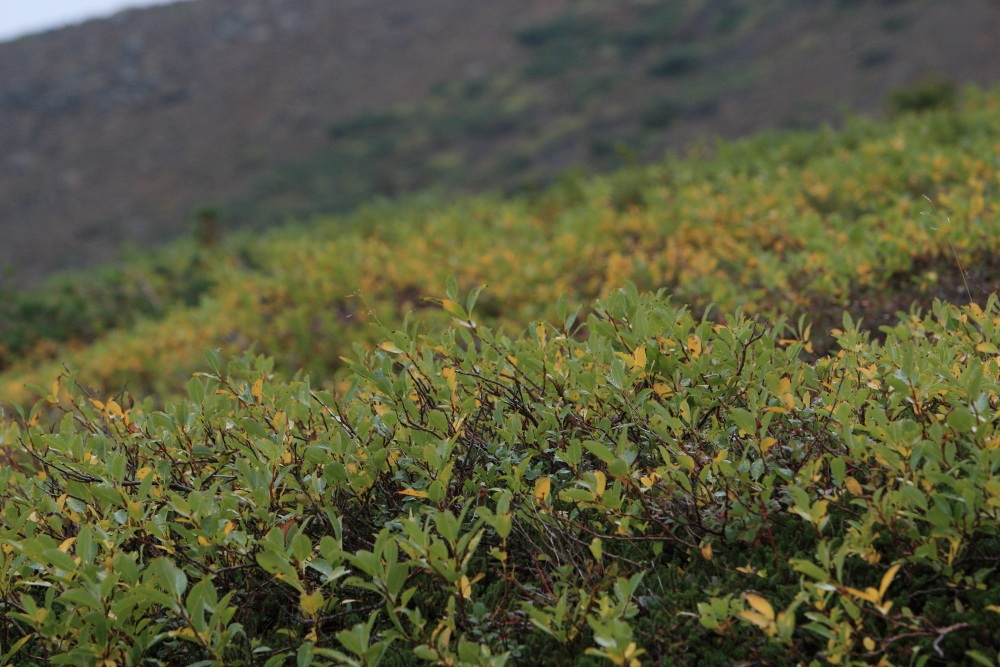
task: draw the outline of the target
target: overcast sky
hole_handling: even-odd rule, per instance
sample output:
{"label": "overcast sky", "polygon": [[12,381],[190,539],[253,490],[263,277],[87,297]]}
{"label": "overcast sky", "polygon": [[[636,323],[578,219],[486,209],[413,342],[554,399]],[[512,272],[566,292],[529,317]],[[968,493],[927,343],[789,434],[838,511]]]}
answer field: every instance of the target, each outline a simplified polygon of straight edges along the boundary
{"label": "overcast sky", "polygon": [[80,22],[92,18],[107,17],[122,9],[168,3],[172,0],[0,0],[0,41],[8,40],[22,35]]}

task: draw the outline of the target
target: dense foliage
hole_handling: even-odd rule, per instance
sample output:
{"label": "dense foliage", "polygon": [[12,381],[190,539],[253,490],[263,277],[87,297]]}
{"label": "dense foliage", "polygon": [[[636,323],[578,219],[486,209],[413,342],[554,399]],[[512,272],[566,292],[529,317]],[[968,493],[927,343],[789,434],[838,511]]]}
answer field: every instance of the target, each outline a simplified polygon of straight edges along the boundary
{"label": "dense foliage", "polygon": [[[1000,304],[992,298],[986,309],[940,305],[889,330],[884,346],[869,342],[849,320],[835,335],[843,351],[812,364],[801,360],[806,340],[739,315],[717,324],[630,287],[597,304],[585,324],[563,311],[558,326],[539,324],[513,338],[476,325],[470,299],[441,301],[455,323],[427,336],[409,324],[351,362],[351,387],[343,400],[304,381],[272,382],[269,361],[246,358],[223,367],[215,353],[189,385],[187,398],[161,411],[117,399],[102,401],[57,387],[4,433],[11,463],[2,473],[4,648],[22,657],[78,664],[285,664],[402,664],[420,658],[443,664],[567,664],[598,657],[619,665],[752,661],[914,664],[974,657],[990,665],[1000,641],[1000,600],[996,579],[1000,395]],[[48,405],[66,411],[55,428],[30,426]]]}
{"label": "dense foliage", "polygon": [[[352,218],[211,244],[188,242],[95,277],[83,290],[67,278],[36,294],[5,299],[9,312],[60,313],[53,331],[28,317],[0,329],[11,365],[0,384],[6,412],[0,426],[0,664],[114,665],[535,664],[997,664],[1000,660],[1000,595],[997,576],[1000,439],[1000,306],[991,269],[1000,241],[1000,93],[969,92],[953,110],[901,115],[888,125],[853,120],[843,131],[767,136],[591,181],[572,177],[534,197],[374,206]],[[88,325],[75,340],[68,333],[76,315]]]}
{"label": "dense foliage", "polygon": [[0,401],[24,401],[26,383],[47,384],[68,364],[86,385],[106,395],[126,385],[136,394],[176,395],[199,365],[203,346],[238,354],[251,345],[273,357],[285,377],[303,368],[317,377],[331,377],[354,342],[374,342],[368,323],[371,311],[391,325],[455,275],[464,289],[489,284],[480,308],[484,321],[524,326],[528,321],[551,317],[559,295],[584,304],[629,280],[644,290],[666,287],[677,301],[699,309],[712,302],[725,314],[736,310],[808,316],[816,331],[818,352],[830,346],[825,331],[839,323],[844,308],[876,330],[916,300],[928,307],[934,296],[955,301],[981,300],[998,285],[1000,246],[1000,93],[968,92],[960,105],[961,111],[903,115],[889,125],[855,119],[842,132],[788,133],[717,146],[703,158],[671,159],[592,181],[568,175],[558,186],[532,197],[465,199],[445,205],[432,199],[373,206],[353,217],[273,232],[259,239],[240,236],[210,247],[187,242],[127,265],[122,271],[76,276],[73,290],[63,281],[30,300],[44,305],[45,312],[84,315],[78,337],[59,347],[68,327],[31,339],[0,324],[0,344],[19,351],[7,357],[13,367],[0,377]]}

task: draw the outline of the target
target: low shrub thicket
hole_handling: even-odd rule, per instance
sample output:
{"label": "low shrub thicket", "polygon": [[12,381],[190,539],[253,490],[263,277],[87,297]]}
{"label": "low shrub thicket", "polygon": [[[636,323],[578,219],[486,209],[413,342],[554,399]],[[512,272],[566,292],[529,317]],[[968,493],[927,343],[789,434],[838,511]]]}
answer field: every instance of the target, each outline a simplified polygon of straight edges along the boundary
{"label": "low shrub thicket", "polygon": [[[0,377],[0,402],[28,401],[25,384],[49,384],[66,362],[86,385],[111,394],[127,383],[132,392],[166,398],[178,395],[207,346],[238,357],[250,346],[276,359],[276,370],[287,378],[300,368],[325,381],[338,372],[352,342],[374,343],[365,316],[372,307],[392,326],[454,274],[465,289],[488,283],[489,309],[481,308],[484,323],[522,327],[529,321],[551,318],[558,295],[586,304],[629,280],[644,290],[667,288],[680,305],[718,304],[719,313],[808,314],[822,335],[845,308],[873,322],[920,299],[927,306],[934,296],[966,302],[996,288],[996,272],[986,261],[1000,253],[1000,94],[968,92],[960,113],[904,114],[890,124],[853,120],[841,132],[785,133],[716,146],[712,157],[669,160],[597,179],[572,178],[536,196],[503,200],[491,197],[372,206],[354,216],[272,232],[261,238],[233,237],[209,249],[178,245],[154,262],[137,259],[125,268],[131,288],[85,274],[74,279],[93,286],[70,294],[55,288],[43,301],[46,313],[86,313],[97,338],[57,346],[50,340],[36,340],[18,353],[0,325],[0,364],[13,364]],[[959,264],[984,278],[953,290]]]}
{"label": "low shrub thicket", "polygon": [[[87,396],[67,377],[2,428],[5,463],[0,471],[0,632],[4,664],[48,660],[56,664],[412,664],[416,659],[454,665],[609,663],[622,665],[728,662],[866,664],[927,664],[973,660],[992,665],[1000,642],[1000,590],[997,585],[1000,418],[1000,305],[994,296],[984,309],[937,304],[929,315],[910,314],[875,344],[848,317],[835,335],[841,351],[808,363],[809,327],[730,316],[723,325],[628,286],[595,305],[584,323],[561,301],[556,325],[534,324],[515,337],[475,324],[475,293],[460,303],[454,282],[440,305],[453,324],[423,335],[407,321],[399,331],[384,330],[374,351],[356,348],[345,396],[320,391],[304,377],[278,382],[265,358],[243,357],[224,366],[216,353],[206,353],[208,370],[190,380],[187,397],[160,411],[129,396]],[[53,427],[39,416],[54,409],[66,413]]]}

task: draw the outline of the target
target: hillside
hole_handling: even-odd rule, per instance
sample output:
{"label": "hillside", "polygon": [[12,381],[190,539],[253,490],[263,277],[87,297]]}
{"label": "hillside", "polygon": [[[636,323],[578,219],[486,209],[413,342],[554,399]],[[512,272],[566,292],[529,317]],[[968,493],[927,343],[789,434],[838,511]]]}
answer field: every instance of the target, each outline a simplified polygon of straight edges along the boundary
{"label": "hillside", "polygon": [[1000,299],[1000,90],[969,89],[947,105],[896,113],[890,122],[851,118],[842,130],[774,132],[598,177],[566,174],[549,188],[505,198],[498,195],[374,203],[350,215],[253,234],[188,238],[123,263],[66,277],[10,303],[15,316],[0,317],[8,367],[0,383],[0,664],[388,667],[421,664],[493,667],[512,665],[657,666],[694,664],[995,665],[1000,661]]}
{"label": "hillside", "polygon": [[629,280],[643,289],[665,288],[698,311],[713,303],[717,318],[740,309],[766,317],[809,318],[818,354],[831,350],[827,330],[840,324],[844,309],[875,334],[914,304],[927,308],[935,298],[956,302],[980,301],[997,289],[1000,122],[997,93],[970,91],[957,102],[959,109],[903,114],[887,125],[855,119],[841,132],[784,132],[717,146],[711,154],[630,167],[594,180],[569,174],[548,190],[507,199],[490,196],[444,202],[431,197],[367,206],[352,216],[327,218],[258,235],[238,234],[220,241],[185,239],[154,254],[138,254],[123,265],[67,276],[36,292],[0,302],[0,387],[3,402],[27,400],[26,383],[48,386],[67,364],[99,396],[127,389],[139,395],[175,396],[201,364],[203,347],[238,354],[249,348],[273,356],[283,376],[305,369],[318,378],[334,378],[353,345],[372,341],[371,322],[396,323],[410,310],[427,315],[425,297],[438,293],[450,275],[465,289],[488,284],[479,306],[481,316],[514,326],[552,316],[559,297],[582,304]]}
{"label": "hillside", "polygon": [[54,270],[104,261],[188,233],[197,209],[214,205],[224,228],[270,226],[292,217],[352,209],[375,196],[396,195],[432,187],[447,190],[532,189],[570,167],[601,170],[756,130],[813,126],[840,119],[842,111],[883,112],[890,91],[936,82],[988,84],[1000,78],[1000,7],[992,0],[944,3],[931,0],[803,2],[784,0],[762,3],[695,0],[676,2],[525,0],[497,3],[432,0],[416,11],[404,0],[353,2],[254,0],[197,0],[122,14],[116,17],[0,45],[0,234],[0,266],[10,270],[14,284],[34,284]]}

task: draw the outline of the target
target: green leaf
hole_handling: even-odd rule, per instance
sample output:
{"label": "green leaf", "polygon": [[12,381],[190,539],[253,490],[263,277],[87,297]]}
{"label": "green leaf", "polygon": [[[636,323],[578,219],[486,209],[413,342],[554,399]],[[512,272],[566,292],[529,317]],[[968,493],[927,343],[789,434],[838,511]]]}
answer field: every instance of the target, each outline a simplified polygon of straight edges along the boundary
{"label": "green leaf", "polygon": [[971,431],[976,424],[976,418],[967,408],[960,406],[951,410],[947,415],[946,422],[950,427],[960,433],[965,433]]}
{"label": "green leaf", "polygon": [[157,573],[166,590],[175,598],[181,598],[187,587],[187,577],[183,570],[179,568],[170,560],[164,557],[156,559],[152,565],[153,571]]}
{"label": "green leaf", "polygon": [[790,562],[794,570],[802,573],[820,582],[825,582],[829,580],[830,576],[826,571],[811,561],[799,559],[792,559]]}
{"label": "green leaf", "polygon": [[843,485],[846,475],[846,465],[843,458],[834,456],[829,462],[832,479],[835,486],[839,487]]}

